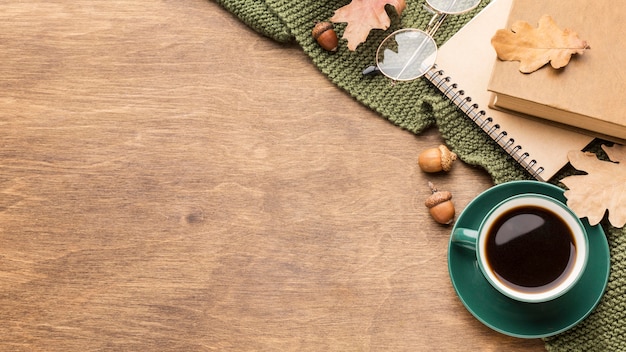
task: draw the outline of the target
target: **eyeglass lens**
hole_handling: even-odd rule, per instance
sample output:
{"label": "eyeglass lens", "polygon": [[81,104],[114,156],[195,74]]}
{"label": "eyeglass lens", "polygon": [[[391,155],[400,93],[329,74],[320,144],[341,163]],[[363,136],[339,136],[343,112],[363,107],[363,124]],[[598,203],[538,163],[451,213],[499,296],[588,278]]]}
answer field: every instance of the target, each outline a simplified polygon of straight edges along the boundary
{"label": "eyeglass lens", "polygon": [[[435,63],[437,54],[437,46],[432,36],[435,33],[427,33],[418,29],[402,29],[392,33],[381,42],[376,54],[376,62],[378,70],[386,76],[395,81],[406,81],[418,78],[425,74]],[[477,6],[481,0],[426,0],[429,6],[436,12],[433,19],[441,15],[440,23],[444,19],[446,14],[460,14],[471,10]]]}

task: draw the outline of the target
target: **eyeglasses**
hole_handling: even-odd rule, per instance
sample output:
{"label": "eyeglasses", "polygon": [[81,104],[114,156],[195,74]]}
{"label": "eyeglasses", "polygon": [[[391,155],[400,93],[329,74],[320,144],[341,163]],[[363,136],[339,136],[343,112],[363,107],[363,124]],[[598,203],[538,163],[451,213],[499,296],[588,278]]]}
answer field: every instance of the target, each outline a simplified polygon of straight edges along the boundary
{"label": "eyeglasses", "polygon": [[363,74],[379,72],[394,81],[408,81],[416,79],[424,75],[435,63],[437,55],[437,46],[433,37],[448,15],[465,13],[477,7],[481,0],[426,0],[427,4],[425,6],[433,15],[425,30],[411,28],[398,30],[392,33],[383,40],[376,51],[376,65],[364,69]]}

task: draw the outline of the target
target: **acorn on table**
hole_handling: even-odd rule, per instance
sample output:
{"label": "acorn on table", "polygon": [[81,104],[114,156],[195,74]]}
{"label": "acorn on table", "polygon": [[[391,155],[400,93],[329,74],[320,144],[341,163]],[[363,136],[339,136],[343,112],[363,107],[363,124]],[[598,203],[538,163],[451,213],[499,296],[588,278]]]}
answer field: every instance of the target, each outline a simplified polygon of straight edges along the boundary
{"label": "acorn on table", "polygon": [[453,195],[448,191],[439,191],[429,180],[428,184],[431,190],[431,195],[425,200],[425,205],[429,210],[430,215],[437,222],[441,224],[447,225],[453,222],[455,215],[455,208],[453,203],[451,200]]}

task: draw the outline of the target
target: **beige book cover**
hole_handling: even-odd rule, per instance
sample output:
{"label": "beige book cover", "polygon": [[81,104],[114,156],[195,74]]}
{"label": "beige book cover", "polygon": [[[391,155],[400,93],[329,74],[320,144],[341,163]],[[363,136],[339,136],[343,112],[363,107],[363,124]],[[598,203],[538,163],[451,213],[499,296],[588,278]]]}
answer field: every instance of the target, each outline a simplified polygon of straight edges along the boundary
{"label": "beige book cover", "polygon": [[505,109],[545,119],[568,126],[587,130],[599,137],[620,142],[626,141],[626,107],[624,99],[626,88],[626,41],[623,37],[626,32],[626,2],[607,0],[514,0],[505,28],[510,29],[513,22],[520,20],[525,21],[535,28],[542,15],[550,15],[560,29],[569,29],[577,33],[581,40],[586,40],[590,48],[581,55],[573,55],[568,65],[560,69],[554,69],[549,64],[532,73],[526,74],[519,72],[519,62],[496,60],[488,87],[493,94],[491,98],[491,107]]}
{"label": "beige book cover", "polygon": [[[572,150],[581,150],[593,140],[591,136],[555,126],[536,120],[524,118],[507,112],[491,109],[488,105],[490,95],[487,88],[496,54],[490,43],[490,39],[496,30],[505,26],[513,0],[492,0],[490,4],[440,48],[436,59],[437,67],[425,76],[448,97],[509,154],[539,180],[546,181],[553,177],[560,169],[568,163],[567,153]],[[465,99],[459,100],[457,92],[463,90]],[[471,97],[471,102],[467,103],[466,97]],[[454,83],[456,88],[451,88]]]}

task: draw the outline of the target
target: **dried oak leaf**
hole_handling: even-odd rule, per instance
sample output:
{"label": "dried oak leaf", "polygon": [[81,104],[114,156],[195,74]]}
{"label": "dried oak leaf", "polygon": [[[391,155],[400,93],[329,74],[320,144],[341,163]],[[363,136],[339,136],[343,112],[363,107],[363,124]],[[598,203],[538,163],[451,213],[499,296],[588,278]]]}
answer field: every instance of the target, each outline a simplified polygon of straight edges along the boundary
{"label": "dried oak leaf", "polygon": [[524,21],[517,21],[513,23],[510,30],[502,29],[498,30],[491,40],[491,44],[495,48],[498,58],[505,61],[520,61],[519,70],[524,73],[534,72],[549,62],[554,69],[565,67],[569,62],[572,55],[577,54],[583,54],[589,47],[586,41],[580,39],[577,33],[567,29],[561,30],[550,16],[545,15],[540,18],[537,28],[533,28],[530,24]]}
{"label": "dried oak leaf", "polygon": [[626,147],[617,144],[612,147],[602,146],[611,161],[601,161],[593,153],[577,151],[568,152],[568,158],[573,167],[578,170],[587,172],[587,175],[576,175],[563,178],[561,182],[569,188],[564,194],[567,199],[567,204],[578,217],[587,217],[591,226],[599,223],[608,209],[608,221],[614,226],[620,228],[626,224]]}
{"label": "dried oak leaf", "polygon": [[390,25],[391,21],[385,9],[385,5],[389,4],[394,7],[398,16],[402,13],[406,6],[405,0],[353,0],[350,4],[344,6],[336,10],[330,21],[337,23],[344,22],[348,22],[342,37],[348,41],[348,49],[352,51],[356,50],[357,46],[366,41],[371,29],[379,29],[386,30]]}

